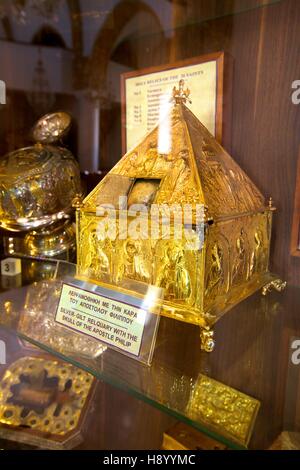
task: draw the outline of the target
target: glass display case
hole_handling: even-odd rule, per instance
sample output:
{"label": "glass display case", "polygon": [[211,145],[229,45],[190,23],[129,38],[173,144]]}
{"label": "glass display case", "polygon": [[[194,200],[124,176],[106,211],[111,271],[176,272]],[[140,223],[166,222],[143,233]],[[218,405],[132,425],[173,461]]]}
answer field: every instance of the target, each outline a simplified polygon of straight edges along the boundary
{"label": "glass display case", "polygon": [[300,259],[297,255],[299,215],[297,164],[299,154],[300,102],[300,73],[298,63],[300,7],[297,0],[89,0],[85,1],[49,0],[0,0],[0,245],[1,267],[0,290],[0,447],[4,449],[36,448],[55,449],[155,449],[182,448],[251,449],[299,449],[300,431]]}
{"label": "glass display case", "polygon": [[[23,287],[3,290],[0,297],[1,309],[1,338],[11,337],[24,348],[19,356],[27,356],[30,349],[36,354],[51,354],[54,360],[65,361],[99,379],[99,389],[110,386],[126,393],[121,395],[124,401],[118,404],[115,416],[110,414],[110,424],[112,428],[127,419],[134,427],[138,416],[127,415],[132,406],[130,397],[150,405],[162,412],[193,427],[229,448],[240,449],[248,447],[255,449],[266,449],[272,446],[282,432],[297,435],[299,422],[298,410],[299,392],[299,329],[298,312],[300,297],[297,287],[288,287],[285,293],[264,297],[258,292],[237,306],[217,323],[215,333],[219,346],[211,353],[203,353],[199,347],[199,333],[196,326],[161,317],[152,363],[148,366],[107,347],[97,341],[82,337],[81,333],[54,325],[55,311],[49,303],[41,311],[41,301],[54,279],[56,283],[65,281],[65,268],[57,278],[54,269],[49,277],[33,283],[28,273],[33,261],[23,260]],[[126,448],[128,442],[126,437],[120,435],[117,441],[105,444],[110,448]],[[113,406],[116,391],[105,394],[102,405],[108,410]],[[35,272],[45,270],[44,261],[35,261]],[[148,411],[135,403],[141,416]],[[134,444],[136,431],[132,430]],[[125,406],[128,394],[129,407]]]}

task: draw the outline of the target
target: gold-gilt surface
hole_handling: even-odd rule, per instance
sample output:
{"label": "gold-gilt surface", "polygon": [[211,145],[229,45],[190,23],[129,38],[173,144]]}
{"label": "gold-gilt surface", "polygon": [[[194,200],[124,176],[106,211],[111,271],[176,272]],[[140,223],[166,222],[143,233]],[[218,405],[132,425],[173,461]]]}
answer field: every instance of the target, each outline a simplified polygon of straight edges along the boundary
{"label": "gold-gilt surface", "polygon": [[[67,150],[51,146],[34,146],[14,151],[0,159],[0,225],[4,228],[9,230],[20,231],[45,225],[59,219],[71,210],[72,201],[76,194],[81,192],[80,174],[78,165],[71,153]],[[60,218],[55,216],[60,213]]]}
{"label": "gold-gilt surface", "polygon": [[9,365],[0,381],[0,423],[16,427],[26,427],[40,432],[62,436],[77,428],[81,414],[93,382],[93,376],[69,364],[42,358],[32,357],[24,357]]}
{"label": "gold-gilt surface", "polygon": [[49,225],[64,218],[69,218],[69,214],[72,209],[72,202],[76,194],[82,194],[79,166],[75,159],[68,149],[49,144],[59,140],[69,130],[71,119],[68,114],[61,112],[43,116],[37,123],[34,130],[34,136],[39,142],[32,146],[18,149],[5,155],[0,158],[0,226],[11,231],[25,231]]}
{"label": "gold-gilt surface", "polygon": [[3,237],[4,251],[5,255],[9,255],[20,256],[25,255],[35,257],[59,257],[71,261],[75,258],[76,244],[75,227],[73,222],[67,220],[38,230],[34,230],[17,235],[11,233],[7,234]]}
{"label": "gold-gilt surface", "polygon": [[109,173],[110,184],[106,185],[106,177],[100,183],[94,191],[85,199],[84,204],[85,209],[94,211],[106,192],[120,195],[124,195],[119,187],[120,178],[112,177],[118,175],[130,178],[156,178],[161,179],[161,184],[155,200],[157,204],[169,204],[202,203],[207,206],[210,214],[216,219],[217,217],[261,210],[265,208],[264,198],[254,184],[215,139],[186,106],[178,104],[174,107],[171,116],[171,127],[170,134],[171,144],[169,153],[159,153],[159,126],[149,133],[141,144],[125,155]]}
{"label": "gold-gilt surface", "polygon": [[247,446],[250,439],[260,405],[259,401],[251,397],[232,388],[204,375],[200,375],[195,387],[187,408],[188,415],[192,418],[204,423],[217,432],[228,437],[242,446]]}
{"label": "gold-gilt surface", "polygon": [[[86,198],[77,212],[78,273],[93,280],[119,286],[126,278],[164,288],[164,303],[161,314],[184,321],[194,323],[206,328],[211,327],[220,316],[246,297],[271,281],[268,266],[273,207],[265,204],[264,197],[244,172],[184,104],[190,97],[182,87],[182,92],[175,90],[175,103],[171,111],[169,122],[169,150],[163,153],[160,149],[160,127],[165,125],[163,121],[149,133],[141,143],[126,154],[90,194]],[[151,211],[144,213],[149,218],[148,235],[142,232],[134,240],[124,234],[118,225],[114,239],[100,239],[98,232],[99,225],[107,223],[96,210],[109,202],[120,211],[116,213],[130,224],[132,217],[124,196],[135,203],[146,202],[146,206],[156,207],[159,216],[171,214],[174,220],[188,203],[191,207],[192,221],[187,234],[180,239],[165,236],[162,221],[155,239],[151,234]],[[203,210],[202,222],[196,231],[194,225],[197,221],[197,210],[201,206]],[[198,246],[186,244],[189,235],[199,240]],[[205,350],[211,349],[210,338]],[[118,201],[121,195],[123,203],[118,207]],[[181,220],[181,228],[188,229]]]}
{"label": "gold-gilt surface", "polygon": [[[96,219],[92,214],[80,213],[78,253],[78,268],[79,274],[91,279],[118,286],[125,285],[131,280],[141,282],[141,291],[144,284],[152,284],[164,289],[164,313],[168,316],[176,316],[180,320],[186,320],[188,315],[188,321],[197,324],[204,324],[198,313],[203,310],[203,297],[201,293],[201,285],[203,289],[203,280],[204,250],[186,250],[187,239],[178,240],[161,238],[155,239],[145,239],[141,236],[138,240],[129,238],[123,239],[118,232],[115,240],[106,239],[101,241],[97,235],[97,225],[102,219]],[[197,236],[191,228],[189,235],[189,240]]]}

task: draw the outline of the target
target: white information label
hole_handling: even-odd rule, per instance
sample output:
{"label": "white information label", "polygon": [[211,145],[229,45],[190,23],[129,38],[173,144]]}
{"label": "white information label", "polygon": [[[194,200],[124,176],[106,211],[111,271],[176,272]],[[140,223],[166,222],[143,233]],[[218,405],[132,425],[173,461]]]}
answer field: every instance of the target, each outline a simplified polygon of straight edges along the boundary
{"label": "white information label", "polygon": [[68,284],[63,284],[61,295],[56,314],[56,322],[64,325],[74,330],[85,334],[136,356],[139,355],[144,329],[147,311],[120,301],[113,300],[102,295],[93,293]]}

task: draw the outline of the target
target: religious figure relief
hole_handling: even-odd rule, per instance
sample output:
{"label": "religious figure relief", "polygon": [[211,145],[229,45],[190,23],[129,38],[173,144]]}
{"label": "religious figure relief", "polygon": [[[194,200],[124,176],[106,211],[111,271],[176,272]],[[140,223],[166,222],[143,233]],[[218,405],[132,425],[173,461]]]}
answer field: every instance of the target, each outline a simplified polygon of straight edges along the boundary
{"label": "religious figure relief", "polygon": [[145,256],[142,252],[142,248],[139,240],[127,239],[123,245],[123,252],[119,264],[116,275],[117,279],[115,280],[118,282],[125,278],[151,283],[151,267],[147,261]]}
{"label": "religious figure relief", "polygon": [[211,295],[217,295],[220,288],[224,283],[223,253],[221,249],[216,242],[211,249],[211,260],[209,270],[207,275],[206,288],[205,294],[210,296]]}
{"label": "religious figure relief", "polygon": [[172,188],[170,188],[170,193],[171,191],[170,198],[171,196],[170,202],[176,202],[182,197],[183,193],[187,186],[189,182],[191,175],[191,171],[189,165],[188,158],[189,154],[187,149],[182,149],[178,154],[174,160],[172,168],[170,180],[172,184]]}
{"label": "religious figure relief", "polygon": [[184,148],[179,152],[177,157],[173,165],[172,176],[172,180],[174,189],[169,202],[173,203],[177,202],[182,204],[187,203],[195,203],[200,202],[200,198],[199,191],[196,186],[196,183],[193,177],[189,161],[189,154],[188,149]]}
{"label": "religious figure relief", "polygon": [[118,164],[116,170],[119,170],[119,174],[127,176],[135,176],[139,168],[139,163],[138,152],[134,151],[129,155],[131,156],[126,157],[123,162],[121,161],[119,165]]}
{"label": "religious figure relief", "polygon": [[248,264],[247,247],[246,236],[244,232],[243,228],[242,228],[238,237],[236,241],[236,250],[235,257],[233,262],[232,279],[232,284],[236,284],[247,280],[249,276],[248,269]]}
{"label": "religious figure relief", "polygon": [[249,208],[246,203],[245,196],[243,191],[243,187],[242,187],[238,184],[238,180],[237,176],[236,171],[231,168],[230,167],[227,174],[227,178],[229,185],[229,187],[235,201],[236,206],[240,212],[245,212],[249,210]]}
{"label": "religious figure relief", "polygon": [[170,243],[167,247],[161,260],[160,261],[160,269],[159,269],[156,281],[156,285],[165,289],[165,298],[168,300],[183,300],[190,303],[192,294],[191,278],[186,265],[186,260],[183,248],[178,245]]}
{"label": "religious figure relief", "polygon": [[184,188],[191,175],[191,170],[189,164],[189,153],[187,149],[182,149],[179,153],[173,165],[174,170],[173,171],[175,178],[175,187],[179,189],[180,188]]}
{"label": "religious figure relief", "polygon": [[205,141],[203,141],[202,152],[202,153],[206,160],[212,159],[217,157],[215,153],[214,148]]}
{"label": "religious figure relief", "polygon": [[170,171],[172,163],[171,163],[173,158],[172,154],[166,155],[168,154],[157,154],[157,157],[156,157],[154,166],[152,168],[151,175],[158,177],[164,176],[168,171]]}
{"label": "religious figure relief", "polygon": [[[223,209],[227,207],[230,209],[238,208],[239,211],[244,212],[255,209],[257,205],[261,205],[263,201],[259,192],[243,172],[238,169],[237,167],[229,165],[224,162],[221,164],[212,145],[211,145],[204,140],[202,148],[202,155],[204,158],[202,161],[202,166],[204,166],[204,171],[205,179],[204,184],[208,186],[208,191],[213,194],[216,200],[215,203]],[[222,194],[227,194],[227,205],[223,206],[225,201],[222,198]]]}
{"label": "religious figure relief", "polygon": [[235,189],[231,178],[227,170],[227,169],[219,158],[215,149],[210,143],[205,140],[204,139],[202,147],[202,156],[200,164],[203,169],[203,177],[202,181],[204,188],[205,188],[209,198],[209,205],[218,211],[234,210],[236,205]]}
{"label": "religious figure relief", "polygon": [[147,151],[144,155],[142,173],[143,171],[144,176],[148,176],[152,174],[152,170],[157,160],[158,156],[156,145],[156,143],[152,141],[149,145],[149,149]]}
{"label": "religious figure relief", "polygon": [[174,154],[171,152],[167,154],[158,153],[157,149],[154,145],[152,149],[151,146],[148,152],[154,162],[154,164],[151,168],[151,175],[157,177],[161,177],[166,175],[172,168],[172,163],[174,159]]}
{"label": "religious figure relief", "polygon": [[[236,189],[235,193],[239,203],[241,204],[244,209],[249,211],[254,209],[258,206],[264,203],[263,199],[261,195],[257,189],[250,181],[248,177],[240,170],[235,170],[237,171],[230,170],[231,174],[232,174]],[[239,196],[240,193],[242,196],[242,200]]]}
{"label": "religious figure relief", "polygon": [[229,177],[220,162],[216,160],[212,160],[208,163],[202,164],[203,168],[203,172],[204,176],[203,183],[206,190],[205,192],[209,199],[209,206],[218,212],[224,212],[228,210],[234,210],[236,207],[235,195],[233,190],[231,186]]}
{"label": "religious figure relief", "polygon": [[85,266],[86,274],[89,275],[101,278],[101,275],[110,273],[110,253],[112,252],[112,248],[111,241],[107,238],[103,240],[99,239],[95,230],[90,232],[88,242],[88,249],[85,262]]}
{"label": "religious figure relief", "polygon": [[254,275],[255,273],[260,272],[264,269],[266,268],[265,263],[265,259],[263,247],[263,237],[262,233],[260,229],[257,229],[254,235],[254,248],[251,254],[250,267],[250,276]]}

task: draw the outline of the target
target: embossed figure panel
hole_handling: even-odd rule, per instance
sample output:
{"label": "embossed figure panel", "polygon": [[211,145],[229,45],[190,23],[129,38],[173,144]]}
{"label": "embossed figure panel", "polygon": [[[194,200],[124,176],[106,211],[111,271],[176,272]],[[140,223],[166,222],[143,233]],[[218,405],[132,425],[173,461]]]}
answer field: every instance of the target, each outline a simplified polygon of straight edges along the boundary
{"label": "embossed figure panel", "polygon": [[[130,289],[130,279],[143,284],[154,284],[164,289],[164,301],[160,314],[200,325],[202,346],[207,351],[212,350],[214,343],[211,328],[218,318],[234,305],[263,286],[274,287],[279,290],[285,286],[280,280],[276,283],[272,282],[274,276],[269,273],[268,266],[272,214],[275,209],[271,201],[266,204],[264,197],[244,172],[186,106],[190,99],[190,93],[181,79],[179,89],[173,89],[172,96],[174,102],[168,113],[140,144],[126,154],[100,183],[77,210],[78,273],[99,282],[113,284],[118,288]],[[114,209],[108,213],[106,209],[109,201]]]}
{"label": "embossed figure panel", "polygon": [[[186,229],[187,238],[176,240],[172,237],[164,239],[165,231],[163,226],[158,226],[158,231],[155,238],[144,238],[147,234],[153,227],[149,220],[145,217],[145,231],[137,238],[124,237],[120,229],[121,222],[117,224],[116,234],[110,234],[113,238],[101,238],[101,226],[109,225],[105,217],[95,219],[94,215],[89,213],[81,213],[78,217],[78,273],[95,281],[102,281],[125,289],[129,287],[131,279],[135,281],[135,289],[140,285],[140,293],[144,292],[144,284],[151,284],[164,288],[164,311],[165,315],[182,319],[189,314],[191,323],[199,323],[198,312],[202,305],[203,300],[199,287],[203,282],[204,250],[190,249],[189,243],[198,235],[191,229]],[[133,217],[128,217],[128,224],[135,221]]]}
{"label": "embossed figure panel", "polygon": [[233,219],[218,222],[211,226],[208,234],[205,267],[205,307],[208,311],[214,309],[220,311],[220,315],[225,312],[228,304],[230,305],[233,299],[243,298],[244,294],[242,286],[246,284],[248,290],[255,291],[261,282],[261,276],[268,272],[269,248],[270,241],[271,213],[265,212],[251,215],[247,215]]}
{"label": "embossed figure panel", "polygon": [[217,381],[201,374],[196,384],[195,388],[188,404],[188,413],[194,417],[209,425],[212,429],[221,428],[224,435],[230,436],[231,439],[245,446],[248,444],[260,405],[259,401]]}

